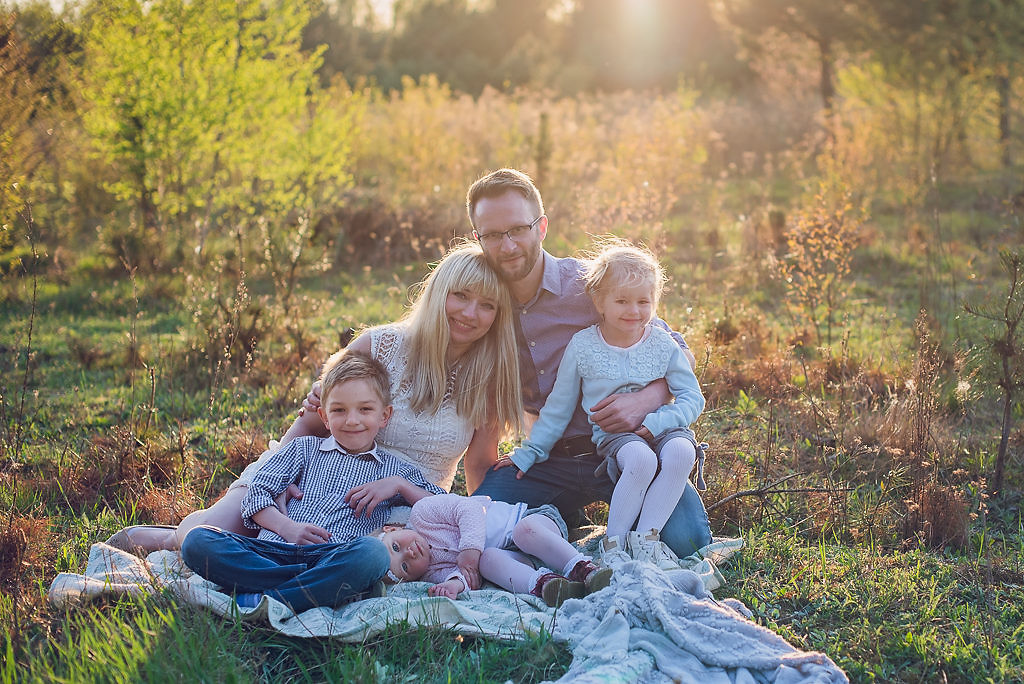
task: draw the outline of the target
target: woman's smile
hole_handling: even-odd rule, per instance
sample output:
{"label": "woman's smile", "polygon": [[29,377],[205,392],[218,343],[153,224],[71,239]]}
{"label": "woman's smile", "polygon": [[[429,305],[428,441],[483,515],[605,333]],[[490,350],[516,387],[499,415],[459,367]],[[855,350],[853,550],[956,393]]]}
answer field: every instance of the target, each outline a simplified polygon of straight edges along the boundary
{"label": "woman's smile", "polygon": [[493,300],[468,290],[459,290],[448,293],[445,304],[445,312],[449,327],[450,343],[450,352],[460,355],[474,343],[486,335],[494,321],[497,314],[497,303]]}

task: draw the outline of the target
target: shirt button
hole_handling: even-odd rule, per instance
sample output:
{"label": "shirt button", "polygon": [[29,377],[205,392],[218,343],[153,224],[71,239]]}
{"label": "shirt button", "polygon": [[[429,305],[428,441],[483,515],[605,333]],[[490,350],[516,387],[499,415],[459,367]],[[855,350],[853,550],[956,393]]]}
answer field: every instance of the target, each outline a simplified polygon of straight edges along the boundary
{"label": "shirt button", "polygon": [[544,375],[544,372],[546,372],[542,369],[538,371],[539,375]]}
{"label": "shirt button", "polygon": [[536,346],[536,342],[535,341],[531,341],[530,344],[531,347],[535,347]]}

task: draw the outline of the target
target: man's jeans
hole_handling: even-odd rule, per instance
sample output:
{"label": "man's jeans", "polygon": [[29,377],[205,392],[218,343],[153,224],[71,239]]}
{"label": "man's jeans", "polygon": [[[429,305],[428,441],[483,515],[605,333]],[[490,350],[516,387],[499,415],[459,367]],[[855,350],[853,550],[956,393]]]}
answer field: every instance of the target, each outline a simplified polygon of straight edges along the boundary
{"label": "man's jeans", "polygon": [[182,559],[196,573],[233,593],[246,592],[261,592],[290,606],[294,612],[299,613],[314,607],[336,607],[353,600],[366,597],[390,567],[390,555],[383,543],[371,537],[361,537],[344,544],[333,543],[301,545],[255,539],[209,527],[200,526],[189,532],[181,546]]}
{"label": "man's jeans", "polygon": [[[488,471],[481,485],[471,494],[488,496],[492,499],[511,503],[525,502],[532,508],[546,503],[555,505],[567,520],[574,518],[577,510],[594,501],[610,501],[614,485],[606,475],[594,476],[594,470],[601,461],[595,457],[553,456],[547,460],[533,465],[520,479],[516,479],[518,468],[508,467]],[[699,495],[690,482],[686,487],[677,505],[661,533],[661,538],[679,558],[684,558],[712,541],[708,516]]]}

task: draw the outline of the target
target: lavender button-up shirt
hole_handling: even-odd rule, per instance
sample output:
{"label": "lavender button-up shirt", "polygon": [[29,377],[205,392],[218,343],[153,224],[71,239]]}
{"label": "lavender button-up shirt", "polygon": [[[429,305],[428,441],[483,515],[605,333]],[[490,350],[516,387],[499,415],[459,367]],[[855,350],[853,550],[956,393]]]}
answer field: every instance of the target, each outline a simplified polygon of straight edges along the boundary
{"label": "lavender button-up shirt", "polygon": [[[542,250],[543,268],[543,280],[537,294],[524,305],[517,306],[515,322],[524,406],[528,424],[535,419],[552,389],[562,356],[569,341],[575,333],[598,322],[599,317],[591,299],[584,290],[582,262],[574,258],[557,258]],[[577,406],[563,437],[589,436],[593,433],[582,405]],[[658,318],[653,323],[669,331],[680,348],[687,349],[687,344],[680,334],[672,331]]]}

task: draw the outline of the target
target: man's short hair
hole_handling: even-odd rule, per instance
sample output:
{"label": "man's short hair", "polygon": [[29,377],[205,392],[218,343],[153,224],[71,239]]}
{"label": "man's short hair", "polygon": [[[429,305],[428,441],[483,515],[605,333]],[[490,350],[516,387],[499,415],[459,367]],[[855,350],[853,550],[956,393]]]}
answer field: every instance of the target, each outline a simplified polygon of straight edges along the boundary
{"label": "man's short hair", "polygon": [[361,379],[367,380],[375,391],[384,406],[390,405],[392,401],[390,375],[382,364],[365,353],[353,351],[340,351],[331,356],[325,364],[321,377],[321,398],[325,403],[331,389],[345,382]]}
{"label": "man's short hair", "polygon": [[523,172],[512,168],[502,168],[486,174],[471,185],[467,193],[466,207],[471,224],[475,227],[474,213],[476,205],[480,199],[498,197],[509,191],[515,191],[519,193],[534,205],[538,216],[544,214],[543,202],[539,191],[530,176]]}

